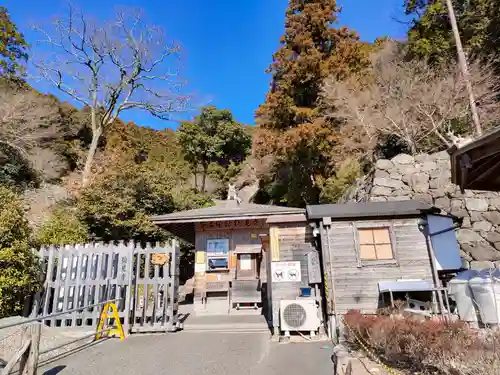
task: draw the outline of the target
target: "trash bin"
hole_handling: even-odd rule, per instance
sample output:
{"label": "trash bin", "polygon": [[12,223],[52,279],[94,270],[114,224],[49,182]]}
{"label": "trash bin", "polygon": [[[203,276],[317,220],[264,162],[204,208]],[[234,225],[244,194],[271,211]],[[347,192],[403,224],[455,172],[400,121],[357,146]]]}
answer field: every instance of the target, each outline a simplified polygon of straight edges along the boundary
{"label": "trash bin", "polygon": [[460,319],[467,322],[477,324],[478,320],[478,310],[474,303],[473,294],[469,284],[470,279],[478,275],[480,271],[471,270],[467,270],[457,274],[457,276],[449,281],[448,288],[449,296],[455,301]]}
{"label": "trash bin", "polygon": [[474,300],[478,307],[481,319],[484,324],[500,324],[500,269],[486,269],[481,271],[475,276],[468,281],[470,286]]}

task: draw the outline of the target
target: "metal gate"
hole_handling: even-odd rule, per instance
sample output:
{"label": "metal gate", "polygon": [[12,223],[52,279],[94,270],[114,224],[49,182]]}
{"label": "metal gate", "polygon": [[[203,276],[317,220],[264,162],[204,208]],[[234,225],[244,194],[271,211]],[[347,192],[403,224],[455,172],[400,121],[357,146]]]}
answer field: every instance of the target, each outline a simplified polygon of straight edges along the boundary
{"label": "metal gate", "polygon": [[120,319],[126,332],[161,332],[176,330],[177,312],[175,307],[178,296],[178,284],[179,244],[174,240],[167,245],[149,245],[142,247],[120,243],[115,245],[98,243],[93,244],[43,248],[38,252],[44,272],[43,290],[35,297],[33,315],[40,317],[82,307],[81,310],[42,320],[44,324],[54,327],[85,327],[92,330],[97,327],[102,307],[84,307],[115,298]]}

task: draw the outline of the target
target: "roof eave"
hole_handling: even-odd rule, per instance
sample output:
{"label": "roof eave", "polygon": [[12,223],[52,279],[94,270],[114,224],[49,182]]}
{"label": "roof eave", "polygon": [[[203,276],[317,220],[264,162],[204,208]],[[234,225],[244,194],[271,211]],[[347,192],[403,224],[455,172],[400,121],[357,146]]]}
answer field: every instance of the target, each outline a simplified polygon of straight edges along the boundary
{"label": "roof eave", "polygon": [[246,214],[224,215],[208,215],[200,216],[184,217],[176,219],[169,219],[164,216],[152,216],[151,219],[155,224],[162,224],[185,223],[195,222],[216,221],[225,221],[236,220],[240,218],[249,219],[266,219],[273,216],[286,215],[295,215],[301,212],[299,211],[292,211],[277,212],[273,213],[253,214]]}
{"label": "roof eave", "polygon": [[365,219],[386,218],[409,217],[417,217],[423,214],[429,214],[438,213],[441,211],[417,211],[413,212],[405,212],[377,214],[355,215],[331,216],[325,215],[327,216],[320,215],[308,216],[309,220],[315,220],[319,221],[326,217],[330,217],[334,220],[342,220]]}
{"label": "roof eave", "polygon": [[406,210],[386,212],[366,213],[361,212],[357,213],[341,213],[332,215],[328,215],[325,213],[313,213],[309,206],[307,208],[307,218],[310,220],[321,220],[326,217],[329,217],[333,219],[362,219],[379,218],[402,217],[407,216],[405,217],[419,216],[423,214],[431,214],[440,213],[442,210],[434,206],[426,205],[421,202],[422,206],[421,208],[416,208],[413,210]]}

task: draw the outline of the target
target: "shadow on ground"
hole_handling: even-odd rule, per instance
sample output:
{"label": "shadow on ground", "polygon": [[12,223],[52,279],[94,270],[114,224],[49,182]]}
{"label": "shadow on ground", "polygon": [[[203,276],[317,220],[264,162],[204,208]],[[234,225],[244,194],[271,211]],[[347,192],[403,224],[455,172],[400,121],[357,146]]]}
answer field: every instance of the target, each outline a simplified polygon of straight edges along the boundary
{"label": "shadow on ground", "polygon": [[56,366],[48,370],[44,371],[42,375],[54,375],[58,374],[66,368],[66,366],[62,365],[58,365],[60,366]]}

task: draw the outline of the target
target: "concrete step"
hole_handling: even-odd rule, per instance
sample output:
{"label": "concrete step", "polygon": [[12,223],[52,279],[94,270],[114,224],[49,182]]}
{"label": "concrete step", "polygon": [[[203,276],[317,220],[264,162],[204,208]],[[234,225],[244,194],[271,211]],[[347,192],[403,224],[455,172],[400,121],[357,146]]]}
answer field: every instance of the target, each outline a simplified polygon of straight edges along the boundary
{"label": "concrete step", "polygon": [[203,331],[226,332],[268,332],[269,330],[266,320],[263,316],[231,316],[227,315],[225,316],[217,315],[219,316],[200,315],[196,314],[187,318],[183,325],[183,330],[188,331]]}

